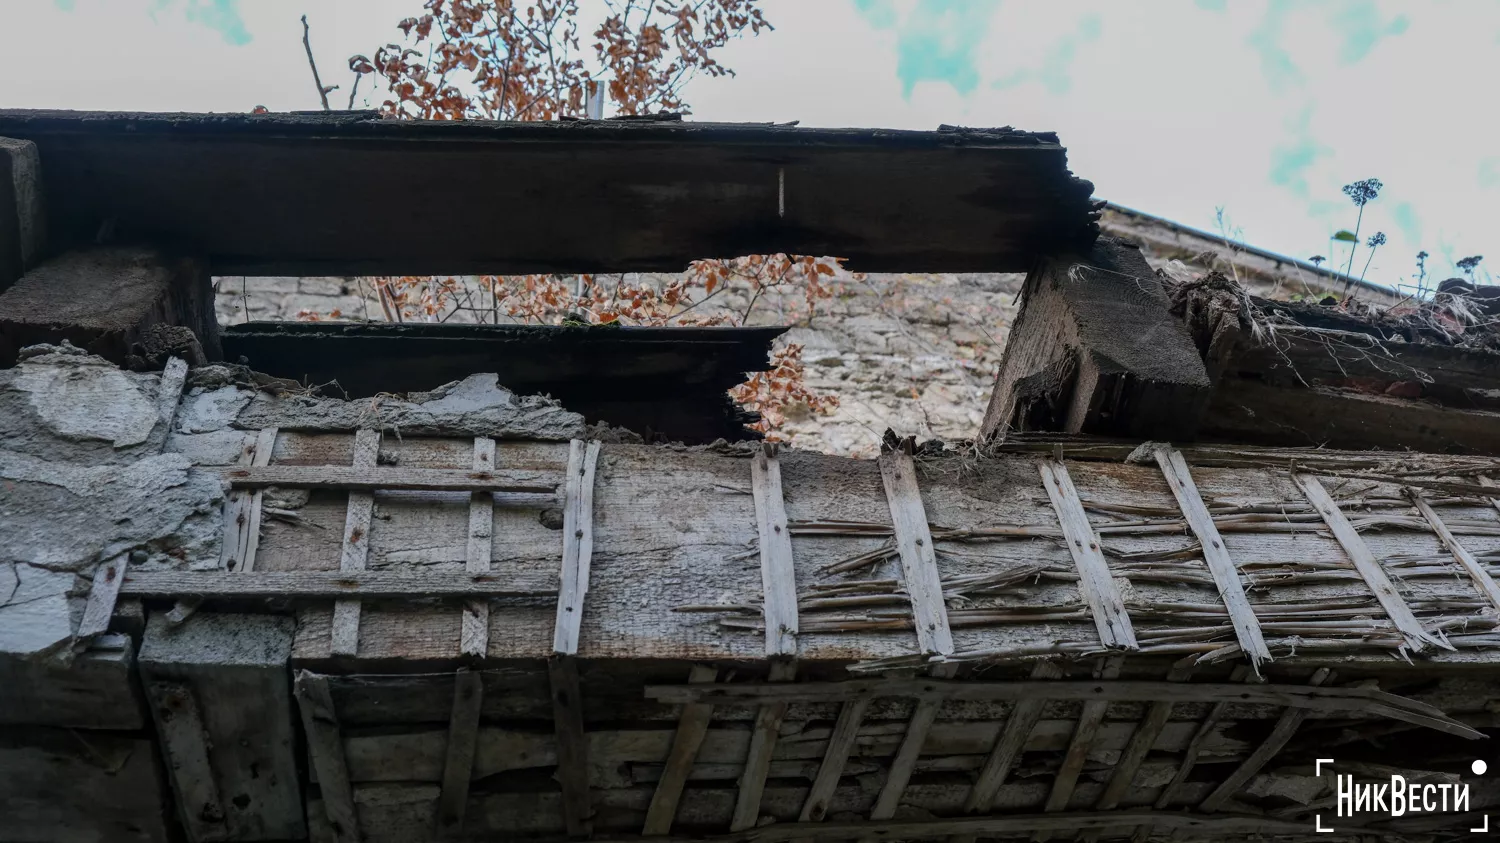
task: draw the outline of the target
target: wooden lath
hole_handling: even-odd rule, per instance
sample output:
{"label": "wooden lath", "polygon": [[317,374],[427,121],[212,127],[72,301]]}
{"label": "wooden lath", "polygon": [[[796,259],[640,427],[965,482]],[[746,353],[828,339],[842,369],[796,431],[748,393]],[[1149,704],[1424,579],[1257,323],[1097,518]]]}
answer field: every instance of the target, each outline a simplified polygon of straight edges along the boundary
{"label": "wooden lath", "polygon": [[[220,567],[224,570],[246,572],[254,572],[262,515],[263,488],[235,488],[226,495],[224,510],[224,540],[221,553]],[[248,434],[237,463],[241,466],[267,467],[272,459],[278,428],[263,428],[255,434]]]}
{"label": "wooden lath", "polygon": [[[1231,797],[1249,782],[1289,742],[1308,715],[1307,709],[1288,708],[1278,719],[1270,734],[1256,750],[1207,797],[1198,806],[1199,812],[1208,813],[1216,811]],[[1314,673],[1308,683],[1309,687],[1315,688],[1323,685],[1332,678],[1331,670],[1322,667]]]}
{"label": "wooden lath", "polygon": [[1063,462],[1059,460],[1043,460],[1038,465],[1046,489],[1079,575],[1078,589],[1089,606],[1103,646],[1110,649],[1137,650],[1139,646],[1122,597],[1111,573],[1077,491]]}
{"label": "wooden lath", "polygon": [[552,657],[547,663],[557,745],[558,777],[562,790],[562,809],[567,833],[574,837],[587,836],[590,830],[591,807],[586,735],[583,722],[581,690],[576,659],[589,584],[594,522],[593,507],[596,468],[601,445],[596,441],[571,440],[564,487],[561,583],[557,605]]}
{"label": "wooden lath", "polygon": [[900,556],[903,582],[911,603],[914,624],[921,652],[929,656],[946,656],[955,652],[927,516],[923,505],[911,455],[904,451],[885,452],[879,457],[880,470],[891,512],[896,546]]}
{"label": "wooden lath", "polygon": [[[466,571],[472,575],[482,575],[490,572],[493,538],[494,506],[493,494],[488,492],[471,492],[466,553]],[[487,654],[490,605],[482,600],[468,600],[463,606],[461,619],[460,652],[463,656],[482,660]],[[475,437],[472,464],[475,472],[488,472],[495,467],[495,440],[485,437]]]}
{"label": "wooden lath", "polygon": [[[350,490],[339,570],[344,573],[361,572],[366,566],[374,502],[373,490]],[[335,604],[331,633],[331,653],[335,656],[353,656],[357,654],[361,611],[361,603],[356,599],[342,599]],[[377,464],[381,437],[379,431],[364,429],[355,432],[353,460],[354,471],[373,470]]]}
{"label": "wooden lath", "polygon": [[339,843],[359,843],[362,839],[350,781],[343,737],[327,678],[304,670],[297,673],[294,685],[294,694],[298,703],[312,765],[316,772],[332,838]]}
{"label": "wooden lath", "polygon": [[1404,491],[1442,543],[1474,583],[1476,587],[1493,606],[1500,610],[1500,587],[1488,571],[1458,539],[1448,527],[1419,490],[1407,486]]}

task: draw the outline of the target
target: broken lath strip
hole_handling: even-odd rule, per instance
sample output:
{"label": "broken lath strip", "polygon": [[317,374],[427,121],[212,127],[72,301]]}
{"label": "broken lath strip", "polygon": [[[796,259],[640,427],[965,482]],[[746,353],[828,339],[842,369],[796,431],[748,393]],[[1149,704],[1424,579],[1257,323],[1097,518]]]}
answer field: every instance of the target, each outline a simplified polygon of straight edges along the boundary
{"label": "broken lath strip", "polygon": [[567,833],[574,837],[588,834],[592,812],[590,800],[586,737],[582,713],[581,690],[576,661],[589,582],[593,532],[593,502],[596,468],[601,446],[598,441],[571,440],[564,486],[561,580],[554,631],[554,655],[549,661],[548,670],[557,746],[558,778],[562,791],[561,806]]}
{"label": "broken lath strip", "polygon": [[[473,492],[470,499],[466,561],[466,572],[475,575],[490,573],[493,542],[494,505],[493,494],[488,492]],[[483,598],[464,601],[462,609],[460,652],[465,658],[482,659],[487,655],[490,606]],[[495,439],[477,436],[474,441],[472,467],[477,472],[487,472],[494,468],[496,452]]]}
{"label": "broken lath strip", "polygon": [[[340,562],[340,572],[363,571],[366,566],[374,502],[374,492],[365,490],[351,490],[348,494],[348,506]],[[357,654],[361,608],[361,602],[356,599],[340,599],[335,604],[331,627],[331,653],[335,656],[353,656]],[[371,468],[377,466],[381,435],[379,431],[364,429],[356,432],[352,462],[354,469]]]}

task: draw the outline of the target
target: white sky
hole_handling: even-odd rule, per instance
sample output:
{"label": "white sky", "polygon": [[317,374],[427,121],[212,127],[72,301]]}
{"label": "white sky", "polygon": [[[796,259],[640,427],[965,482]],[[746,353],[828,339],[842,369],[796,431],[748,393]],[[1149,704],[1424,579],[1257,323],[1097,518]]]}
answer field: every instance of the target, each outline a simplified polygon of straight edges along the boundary
{"label": "white sky", "polygon": [[[1291,255],[1345,257],[1327,240],[1334,230],[1353,227],[1355,209],[1339,192],[1344,183],[1377,176],[1387,189],[1367,210],[1361,237],[1383,230],[1389,239],[1370,267],[1371,280],[1401,284],[1410,273],[1415,252],[1424,248],[1439,279],[1454,273],[1451,262],[1470,254],[1489,254],[1479,276],[1500,275],[1500,120],[1493,105],[1500,80],[1500,0],[1131,0],[761,0],[776,31],[733,45],[721,54],[738,78],[694,81],[687,92],[697,120],[801,120],[804,125],[931,129],[942,123],[1059,131],[1076,173],[1095,182],[1097,196],[1213,231],[1218,207],[1247,242]],[[421,0],[0,0],[0,107],[204,111],[293,110],[319,107],[302,50],[300,16],[307,13],[324,82],[343,84],[332,101],[347,102],[346,57],[398,38],[397,20],[420,11]]]}

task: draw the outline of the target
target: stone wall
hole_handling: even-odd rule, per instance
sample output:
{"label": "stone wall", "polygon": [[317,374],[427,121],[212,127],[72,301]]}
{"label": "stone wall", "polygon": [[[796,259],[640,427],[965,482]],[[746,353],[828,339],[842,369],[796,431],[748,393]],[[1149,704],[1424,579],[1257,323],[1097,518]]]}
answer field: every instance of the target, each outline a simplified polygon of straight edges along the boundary
{"label": "stone wall", "polygon": [[[1024,277],[1016,274],[872,274],[861,280],[839,277],[836,297],[820,306],[811,319],[799,319],[780,342],[803,344],[807,384],[819,393],[837,395],[840,405],[826,416],[792,412],[784,430],[795,447],[840,455],[873,456],[887,427],[903,435],[954,440],[974,437],[979,428]],[[1154,268],[1176,261],[1194,273],[1216,268],[1240,280],[1252,294],[1275,298],[1322,292],[1342,286],[1332,275],[1302,263],[1133,211],[1109,208],[1102,223],[1107,234],[1139,244]],[[351,320],[384,318],[369,282],[358,278],[261,278],[232,276],[216,279],[220,324],[315,317]],[[795,301],[770,295],[755,305],[751,324],[786,324]],[[720,309],[741,313],[749,302],[732,294],[724,296]],[[1366,288],[1361,296],[1384,296]]]}

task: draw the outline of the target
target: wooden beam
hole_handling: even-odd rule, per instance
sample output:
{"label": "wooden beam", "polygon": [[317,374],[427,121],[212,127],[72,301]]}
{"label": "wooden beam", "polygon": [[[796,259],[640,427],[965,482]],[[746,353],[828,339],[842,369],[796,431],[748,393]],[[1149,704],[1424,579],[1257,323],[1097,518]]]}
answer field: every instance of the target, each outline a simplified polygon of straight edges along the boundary
{"label": "wooden beam", "polygon": [[[263,489],[231,489],[225,499],[224,510],[224,539],[221,554],[220,568],[227,571],[250,572],[255,571],[255,557],[258,549],[262,512]],[[263,429],[254,434],[246,434],[246,440],[238,459],[238,465],[249,467],[267,467],[272,457],[278,429],[273,427]]]}
{"label": "wooden beam", "polygon": [[562,551],[562,569],[553,644],[554,652],[560,655],[572,655],[577,653],[589,582],[593,531],[593,508],[595,473],[601,443],[573,440],[570,444],[564,493]]}
{"label": "wooden beam", "polygon": [[1079,575],[1079,591],[1088,604],[1103,646],[1112,649],[1138,650],[1136,638],[1121,595],[1101,550],[1099,542],[1064,463],[1060,461],[1044,460],[1038,463],[1045,488],[1054,508],[1067,545]]}
{"label": "wooden beam", "polygon": [[209,762],[204,723],[199,704],[187,684],[154,681],[148,685],[147,692],[175,792],[179,818],[192,842],[229,839],[224,804],[216,784],[216,778]]}
{"label": "wooden beam", "polygon": [[[730,823],[730,831],[737,831],[753,827],[757,824],[762,797],[780,728],[787,709],[787,703],[772,700],[761,705],[758,710],[741,776],[739,780],[735,804]],[[774,683],[791,683],[795,678],[796,667],[794,661],[787,659],[771,660],[768,670],[768,681]]]}
{"label": "wooden beam", "polygon": [[[485,575],[491,570],[494,515],[494,494],[487,492],[471,493],[466,554],[466,571],[471,575]],[[460,654],[473,659],[482,659],[487,655],[490,606],[487,601],[475,599],[464,602],[461,618]],[[475,437],[472,467],[475,472],[493,471],[495,460],[495,440],[485,437]]]}
{"label": "wooden beam", "polygon": [[1420,653],[1434,647],[1452,651],[1452,646],[1427,633],[1395,588],[1378,560],[1315,476],[1304,473],[1294,473],[1294,480],[1337,540],[1396,628],[1404,637],[1412,652]]}
{"label": "wooden beam", "polygon": [[[871,810],[871,820],[889,819],[894,816],[924,747],[930,730],[941,708],[942,701],[936,698],[918,699],[908,723],[900,746],[887,772],[886,778]],[[960,666],[955,663],[940,663],[932,666],[930,673],[933,677],[946,680],[956,675]]]}
{"label": "wooden beam", "polygon": [[77,639],[87,639],[105,633],[108,629],[127,569],[129,554],[123,553],[104,563],[96,569],[89,595],[76,635]]}
{"label": "wooden beam", "polygon": [[562,812],[568,835],[572,837],[589,836],[592,815],[586,733],[583,721],[581,691],[575,658],[567,655],[556,655],[547,661],[557,747],[557,775],[562,791]]}
{"label": "wooden beam", "polygon": [[[1047,701],[1044,697],[1016,700],[999,739],[994,744],[966,801],[964,808],[966,813],[986,813],[992,810],[993,800],[1025,747],[1027,739],[1040,719]],[[1053,661],[1038,662],[1031,675],[1033,680],[1058,680],[1065,674]]]}
{"label": "wooden beam", "polygon": [[[373,490],[351,490],[348,494],[348,501],[339,571],[346,574],[365,571],[374,504]],[[361,603],[355,599],[341,599],[335,604],[331,633],[331,655],[352,657],[357,654],[361,611]],[[378,430],[362,429],[355,433],[352,462],[354,471],[370,471],[377,466],[381,435]]]}
{"label": "wooden beam", "polygon": [[[1160,701],[1151,703],[1135,730],[1126,748],[1122,751],[1109,780],[1095,805],[1097,811],[1115,810],[1135,783],[1136,773],[1158,740],[1170,719],[1174,704],[1170,701]],[[1194,669],[1191,665],[1173,667],[1166,678],[1170,682],[1186,682]]]}
{"label": "wooden beam", "polygon": [[903,451],[881,453],[879,464],[891,514],[896,546],[900,555],[904,586],[910,599],[919,647],[924,656],[952,655],[954,647],[931,534],[921,497],[912,456]]}
{"label": "wooden beam", "polygon": [[438,805],[438,831],[440,837],[455,837],[461,835],[478,739],[478,730],[483,699],[482,674],[465,668],[456,672],[453,707],[449,723],[443,776]]}
{"label": "wooden beam", "polygon": [[272,598],[315,599],[340,598],[377,598],[414,599],[433,597],[545,597],[557,594],[554,578],[542,575],[470,574],[462,571],[442,570],[404,572],[363,570],[359,571],[271,571],[242,574],[214,571],[175,571],[127,572],[119,589],[121,594],[132,597],[192,597],[200,599],[249,599]]}
{"label": "wooden beam", "polygon": [[36,144],[30,141],[0,137],[0,294],[10,288],[26,271],[40,262],[46,246],[47,230],[40,157]]}
{"label": "wooden beam", "polygon": [[259,468],[233,467],[203,470],[216,470],[235,488],[262,488],[272,486],[291,488],[334,489],[357,491],[396,490],[420,491],[554,493],[562,479],[555,472],[517,469],[500,469],[485,471],[371,465],[367,466],[268,466]]}
{"label": "wooden beam", "polygon": [[1012,327],[981,431],[982,438],[1003,438],[1009,431],[1052,431],[1174,440],[1191,440],[1213,389],[1200,353],[1183,322],[1170,312],[1170,303],[1158,278],[1135,246],[1101,237],[1089,252],[1059,255],[1036,262],[1023,287],[1021,312]]}
{"label": "wooden beam", "polygon": [[[670,832],[684,787],[711,722],[712,706],[704,704],[688,704],[683,707],[663,772],[652,798],[642,830],[642,836],[660,836]],[[689,676],[689,683],[711,683],[717,678],[718,669],[708,665],[694,665]]]}
{"label": "wooden beam", "polygon": [[1197,488],[1188,465],[1181,452],[1169,445],[1156,450],[1156,460],[1188,524],[1198,541],[1208,567],[1227,610],[1239,644],[1254,670],[1259,673],[1260,664],[1273,658],[1264,640],[1258,621],[1246,595],[1236,566]]}
{"label": "wooden beam", "polygon": [[[1077,724],[1044,806],[1044,811],[1051,812],[1066,811],[1089,752],[1095,741],[1110,703],[1102,700],[1091,700],[1083,704]],[[1102,659],[1095,673],[1095,679],[1101,681],[1117,681],[1124,657],[1113,656]]]}
{"label": "wooden beam", "polygon": [[815,778],[799,817],[799,822],[819,822],[823,820],[855,743],[871,698],[865,697],[843,703]]}
{"label": "wooden beam", "polygon": [[326,677],[303,670],[296,673],[295,690],[313,767],[317,773],[319,786],[329,828],[336,843],[360,843],[362,837],[347,768],[340,726]]}
{"label": "wooden beam", "polygon": [[1500,588],[1488,571],[1456,537],[1418,490],[1408,487],[1404,491],[1441,541],[1472,580],[1479,591],[1495,608],[1500,609]]}
{"label": "wooden beam", "polygon": [[751,486],[755,506],[763,587],[763,610],[766,628],[766,651],[769,658],[795,658],[797,654],[798,617],[797,594],[791,544],[781,484],[780,464],[775,457],[773,445],[766,443],[751,460],[752,478]]}
{"label": "wooden beam", "polygon": [[[1286,746],[1308,715],[1306,709],[1290,708],[1281,715],[1266,740],[1197,807],[1200,813],[1211,813],[1216,811]],[[1309,688],[1324,684],[1332,677],[1329,668],[1319,668],[1310,679]]]}

